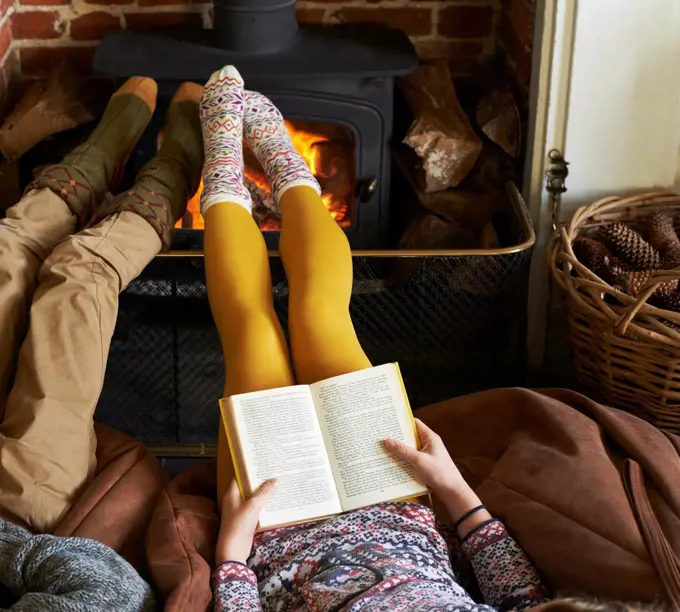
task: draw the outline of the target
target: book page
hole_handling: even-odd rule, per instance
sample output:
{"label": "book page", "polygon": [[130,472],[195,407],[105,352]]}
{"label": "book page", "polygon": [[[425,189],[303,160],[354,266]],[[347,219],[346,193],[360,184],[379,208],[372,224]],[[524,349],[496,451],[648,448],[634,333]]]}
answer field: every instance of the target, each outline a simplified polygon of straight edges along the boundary
{"label": "book page", "polygon": [[237,395],[231,398],[232,408],[241,444],[249,494],[258,489],[263,482],[274,477],[278,479],[277,493],[265,507],[260,516],[260,527],[266,527],[301,521],[341,512],[338,496],[310,390],[305,386],[295,386],[268,391]]}
{"label": "book page", "polygon": [[396,459],[384,449],[383,441],[387,438],[402,440],[413,448],[417,447],[416,436],[410,410],[397,364],[388,364],[322,381],[311,386],[334,477],[344,511],[384,501],[415,496],[425,493],[427,489],[416,480],[411,467],[406,463]]}

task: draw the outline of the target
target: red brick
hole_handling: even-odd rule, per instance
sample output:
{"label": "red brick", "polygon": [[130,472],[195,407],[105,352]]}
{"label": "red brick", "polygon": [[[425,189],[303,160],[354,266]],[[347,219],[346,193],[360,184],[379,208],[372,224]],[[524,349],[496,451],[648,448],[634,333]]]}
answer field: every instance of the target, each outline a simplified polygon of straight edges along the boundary
{"label": "red brick", "polygon": [[202,16],[198,13],[177,13],[162,12],[158,13],[125,13],[127,27],[131,29],[147,29],[171,27],[184,26],[202,27]]}
{"label": "red brick", "polygon": [[333,13],[331,20],[338,19],[343,22],[352,23],[375,23],[404,30],[408,34],[412,36],[426,35],[431,33],[432,19],[432,13],[430,9],[424,9],[404,7],[386,7],[381,8],[345,7]]}
{"label": "red brick", "polygon": [[103,6],[118,5],[132,4],[135,0],[84,0],[86,4]]}
{"label": "red brick", "polygon": [[63,31],[63,23],[60,21],[58,13],[54,11],[28,11],[30,12],[15,13],[12,17],[12,34],[14,39],[50,39],[59,38]]}
{"label": "red brick", "polygon": [[0,0],[0,17],[4,16],[8,11],[11,6],[13,5],[13,1],[11,0]]}
{"label": "red brick", "polygon": [[10,25],[6,22],[0,29],[0,63],[2,63],[5,58],[11,43]]}
{"label": "red brick", "polygon": [[120,5],[130,4],[134,2],[134,0],[84,0],[86,4],[103,6]]}
{"label": "red brick", "polygon": [[493,11],[491,7],[485,6],[457,6],[453,5],[442,9],[439,16],[439,21],[438,30],[441,35],[453,38],[479,38],[486,37],[492,34],[493,26]]}
{"label": "red brick", "polygon": [[27,76],[38,76],[43,75],[64,61],[80,73],[90,73],[95,47],[26,47],[19,49],[20,65],[23,74]]}
{"label": "red brick", "polygon": [[325,9],[313,8],[296,8],[296,15],[299,22],[305,24],[320,24],[323,20],[324,16],[326,12]]}
{"label": "red brick", "polygon": [[454,77],[470,76],[474,74],[479,65],[480,58],[472,56],[453,56],[448,59],[448,65],[450,73]]}
{"label": "red brick", "polygon": [[419,58],[424,61],[430,61],[440,59],[446,59],[452,75],[457,76],[468,76],[473,73],[478,64],[479,58],[483,51],[483,44],[476,41],[456,41],[441,39],[430,41],[419,41],[415,43],[416,50]]}
{"label": "red brick", "polygon": [[[4,65],[0,70],[0,116],[4,116],[6,109],[8,105],[9,89],[9,83]],[[0,209],[4,208],[0,203]]]}
{"label": "red brick", "polygon": [[77,40],[98,40],[104,37],[107,33],[121,29],[120,18],[104,12],[92,12],[80,16],[72,20],[70,26],[70,34],[72,39]]}
{"label": "red brick", "polygon": [[15,100],[15,96],[17,88],[15,73],[15,53],[11,52],[6,58],[0,69],[0,116],[4,116],[4,114]]}
{"label": "red brick", "polygon": [[482,53],[483,47],[482,43],[475,41],[457,41],[442,39],[437,40],[423,41],[419,41],[415,43],[416,52],[419,58],[426,61],[431,60],[454,57],[471,57],[476,58]]}
{"label": "red brick", "polygon": [[71,0],[20,0],[20,4],[23,6],[54,6],[69,5],[71,2]]}
{"label": "red brick", "polygon": [[528,48],[531,48],[533,39],[533,29],[535,9],[535,5],[533,5],[527,0],[505,0],[503,4],[502,14],[504,19],[506,19],[514,30],[521,43]]}
{"label": "red brick", "polygon": [[148,7],[170,5],[185,5],[189,6],[190,2],[186,0],[139,0],[139,6],[144,7]]}
{"label": "red brick", "polygon": [[500,30],[500,35],[502,43],[507,53],[510,67],[519,86],[523,88],[528,88],[530,84],[532,68],[532,56],[531,51],[527,46],[523,44],[516,32],[509,22],[509,21],[504,15],[501,19]]}

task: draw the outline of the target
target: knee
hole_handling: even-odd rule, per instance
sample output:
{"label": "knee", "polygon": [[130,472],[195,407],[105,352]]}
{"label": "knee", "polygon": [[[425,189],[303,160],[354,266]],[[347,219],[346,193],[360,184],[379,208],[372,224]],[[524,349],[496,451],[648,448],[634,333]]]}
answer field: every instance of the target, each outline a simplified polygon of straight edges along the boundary
{"label": "knee", "polygon": [[39,283],[56,285],[65,282],[88,283],[102,279],[121,288],[121,278],[110,261],[109,257],[103,256],[98,247],[101,240],[75,234],[68,237],[56,246],[42,264],[39,273]]}

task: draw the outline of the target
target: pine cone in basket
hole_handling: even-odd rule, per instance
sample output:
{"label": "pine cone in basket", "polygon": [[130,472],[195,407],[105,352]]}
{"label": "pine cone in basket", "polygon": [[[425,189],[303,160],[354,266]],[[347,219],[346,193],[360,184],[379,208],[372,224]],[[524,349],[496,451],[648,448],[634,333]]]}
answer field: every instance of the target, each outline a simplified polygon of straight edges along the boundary
{"label": "pine cone in basket", "polygon": [[626,292],[627,280],[628,276],[632,271],[630,266],[618,258],[612,256],[608,266],[602,270],[601,278],[620,291]]}
{"label": "pine cone in basket", "polygon": [[[656,271],[654,270],[626,270],[625,267],[614,265],[610,267],[614,278],[613,285],[631,296],[636,297],[641,291],[645,284]],[[670,294],[676,292],[678,287],[678,279],[674,279],[666,282],[658,286],[653,295],[658,296]]]}
{"label": "pine cone in basket", "polygon": [[653,247],[636,231],[624,223],[618,222],[603,227],[600,234],[600,238],[611,251],[622,259],[634,269],[640,271],[657,270],[662,267],[660,253]]}
{"label": "pine cone in basket", "polygon": [[600,277],[609,268],[612,257],[611,253],[607,247],[600,241],[592,238],[584,237],[578,237],[572,244],[573,251],[580,263],[581,263]]}
{"label": "pine cone in basket", "polygon": [[648,223],[648,238],[651,245],[662,253],[675,250],[680,248],[680,240],[675,232],[673,218],[669,215],[663,212],[658,211],[649,216]]}
{"label": "pine cone in basket", "polygon": [[676,292],[655,295],[650,299],[650,303],[660,308],[676,312],[680,312],[680,293]]}
{"label": "pine cone in basket", "polygon": [[662,257],[663,269],[674,269],[680,267],[680,240],[675,230],[673,217],[663,212],[658,211],[652,214],[648,220],[648,233],[649,243],[661,253]]}
{"label": "pine cone in basket", "polygon": [[669,270],[680,268],[680,247],[672,250],[669,250],[663,255],[662,260],[663,268]]}

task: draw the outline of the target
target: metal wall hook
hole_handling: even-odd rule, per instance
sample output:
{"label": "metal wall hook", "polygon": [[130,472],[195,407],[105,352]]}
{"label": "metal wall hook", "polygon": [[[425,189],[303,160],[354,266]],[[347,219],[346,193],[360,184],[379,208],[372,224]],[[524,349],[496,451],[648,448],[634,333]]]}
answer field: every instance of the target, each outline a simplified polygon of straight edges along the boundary
{"label": "metal wall hook", "polygon": [[567,191],[566,182],[569,172],[568,168],[569,163],[565,161],[562,152],[557,149],[552,149],[548,154],[548,159],[551,165],[546,172],[546,189],[550,195],[552,200],[552,227],[554,231],[557,227],[560,216],[561,200],[561,195]]}

